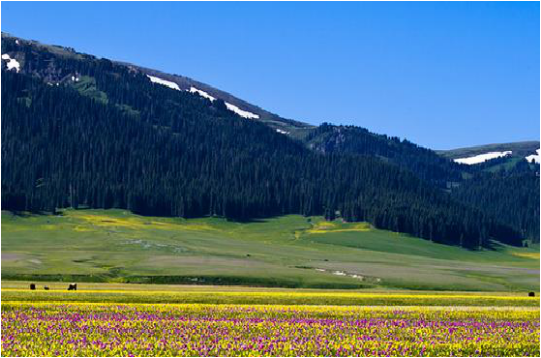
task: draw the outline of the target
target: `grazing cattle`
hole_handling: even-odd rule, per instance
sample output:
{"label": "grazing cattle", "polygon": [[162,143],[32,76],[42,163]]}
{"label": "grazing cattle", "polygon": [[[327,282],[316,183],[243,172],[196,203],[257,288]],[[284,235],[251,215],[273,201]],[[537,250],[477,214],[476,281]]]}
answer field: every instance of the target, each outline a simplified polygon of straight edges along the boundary
{"label": "grazing cattle", "polygon": [[48,286],[44,286],[44,290],[49,290],[49,287]]}
{"label": "grazing cattle", "polygon": [[75,290],[73,291],[77,290],[77,284],[73,283],[68,286],[68,291]]}
{"label": "grazing cattle", "polygon": [[529,292],[528,296],[531,297],[535,297],[535,293],[533,292]]}
{"label": "grazing cattle", "polygon": [[36,289],[36,285],[33,283],[31,283],[30,286],[30,290],[35,290]]}

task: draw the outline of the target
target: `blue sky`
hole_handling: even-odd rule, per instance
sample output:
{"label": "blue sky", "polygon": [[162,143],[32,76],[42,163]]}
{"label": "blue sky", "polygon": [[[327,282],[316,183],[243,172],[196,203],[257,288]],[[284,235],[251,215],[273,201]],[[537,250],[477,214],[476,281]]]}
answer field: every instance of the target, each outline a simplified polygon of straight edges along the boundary
{"label": "blue sky", "polygon": [[73,47],[79,51],[117,60],[123,60],[168,72],[185,75],[227,91],[282,116],[315,124],[326,122],[359,125],[375,132],[402,137],[431,148],[442,149],[489,143],[539,139],[540,121],[540,70],[539,3],[468,2],[452,3],[116,3],[29,3],[1,2],[2,31],[25,38]]}

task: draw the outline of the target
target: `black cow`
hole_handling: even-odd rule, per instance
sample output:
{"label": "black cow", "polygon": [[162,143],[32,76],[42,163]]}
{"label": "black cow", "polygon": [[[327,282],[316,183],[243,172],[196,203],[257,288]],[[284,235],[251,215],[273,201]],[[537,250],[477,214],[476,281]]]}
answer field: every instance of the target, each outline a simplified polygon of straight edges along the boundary
{"label": "black cow", "polygon": [[44,286],[44,290],[49,290],[49,287],[48,286]]}
{"label": "black cow", "polygon": [[528,296],[531,297],[535,297],[535,293],[533,292],[529,292]]}
{"label": "black cow", "polygon": [[77,284],[73,283],[71,284],[69,284],[68,289],[68,291],[75,290],[73,291],[77,290]]}
{"label": "black cow", "polygon": [[30,290],[35,290],[36,289],[36,285],[33,283],[31,283],[30,286]]}

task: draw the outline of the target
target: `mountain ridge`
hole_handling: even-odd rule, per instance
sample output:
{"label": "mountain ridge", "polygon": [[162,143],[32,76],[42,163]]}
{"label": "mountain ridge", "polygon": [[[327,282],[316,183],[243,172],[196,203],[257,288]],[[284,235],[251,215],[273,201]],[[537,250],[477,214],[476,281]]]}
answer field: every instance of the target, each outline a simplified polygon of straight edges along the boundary
{"label": "mountain ridge", "polygon": [[315,126],[302,122],[290,119],[283,118],[258,106],[245,101],[225,91],[216,88],[207,84],[182,75],[172,74],[157,70],[139,66],[126,62],[116,62],[138,70],[147,75],[159,77],[178,84],[181,90],[188,91],[193,87],[208,93],[214,97],[218,98],[231,103],[243,109],[254,113],[260,116],[260,120],[267,123],[276,129],[287,128],[291,126],[297,129],[301,129],[314,128]]}
{"label": "mountain ridge", "polygon": [[[219,89],[211,85],[180,74],[174,74],[138,65],[127,61],[117,60],[111,60],[103,57],[101,58],[122,65],[151,76],[156,76],[175,83],[179,86],[181,90],[188,91],[193,86],[212,95],[217,98],[231,103],[261,116],[261,120],[274,129],[289,128],[290,126],[294,129],[292,135],[294,137],[305,137],[305,133],[299,134],[294,130],[304,130],[315,129],[319,125],[313,125],[302,121],[291,119],[287,119],[269,111],[259,106],[246,101],[224,90]],[[527,140],[511,142],[482,144],[443,150],[436,149],[417,145],[421,148],[429,149],[446,158],[455,159],[460,152],[477,152],[487,148],[489,150],[501,147],[510,147],[524,146],[530,149],[536,146],[539,148],[539,140]],[[12,38],[18,41],[26,42],[33,46],[43,47],[55,53],[76,58],[80,58],[84,56],[95,58],[100,58],[93,55],[81,53],[77,52],[74,48],[65,46],[44,44],[38,41],[24,39],[2,31],[2,37]],[[347,128],[352,127],[363,128],[355,126],[335,124],[336,127],[343,127]],[[370,132],[375,135],[384,136],[386,135]]]}
{"label": "mountain ridge", "polygon": [[489,152],[496,152],[513,151],[512,156],[519,157],[525,157],[529,155],[536,154],[536,150],[540,149],[540,141],[536,140],[530,140],[528,141],[522,141],[499,143],[493,143],[477,145],[468,147],[464,147],[446,150],[436,150],[435,152],[447,158],[452,159],[478,155]]}
{"label": "mountain ridge", "polygon": [[[2,53],[10,54],[21,63],[20,72],[8,70],[2,60],[2,100],[8,104],[2,107],[2,166],[10,175],[2,179],[2,207],[18,209],[47,210],[82,204],[98,208],[121,207],[146,215],[200,216],[219,215],[238,220],[247,220],[263,216],[296,213],[304,215],[323,215],[332,220],[338,215],[349,221],[368,220],[377,226],[408,233],[432,240],[473,248],[490,244],[491,237],[518,245],[518,233],[477,209],[470,209],[432,185],[446,186],[450,180],[460,180],[463,171],[472,174],[471,169],[454,163],[409,142],[371,133],[363,129],[340,126],[321,126],[304,133],[311,141],[310,133],[320,129],[323,146],[341,139],[342,127],[353,136],[348,147],[333,146],[331,151],[308,150],[307,142],[284,136],[267,122],[243,119],[228,108],[224,99],[210,101],[187,90],[190,82],[184,84],[184,90],[174,91],[163,85],[154,83],[148,77],[162,72],[147,72],[112,61],[78,53],[70,49],[38,45],[15,38],[2,41]],[[67,163],[59,158],[57,153],[84,161]],[[34,151],[41,151],[45,148],[48,154],[37,161]],[[19,127],[22,118],[35,133]],[[449,173],[433,174],[441,168],[452,168]],[[96,149],[94,153],[81,148],[80,143]],[[92,125],[99,113],[101,127]],[[51,193],[38,189],[48,184]],[[105,130],[107,125],[115,128],[112,134]],[[339,133],[328,141],[327,133]],[[127,165],[120,165],[129,153]],[[28,147],[23,155],[18,148]],[[123,130],[131,130],[129,138]],[[177,162],[170,157],[179,155]]]}

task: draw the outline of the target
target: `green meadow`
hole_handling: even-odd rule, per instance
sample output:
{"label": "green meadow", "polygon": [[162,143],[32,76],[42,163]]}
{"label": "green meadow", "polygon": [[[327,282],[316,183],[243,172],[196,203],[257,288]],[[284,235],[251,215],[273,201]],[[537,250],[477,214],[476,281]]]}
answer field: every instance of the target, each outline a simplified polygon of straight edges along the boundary
{"label": "green meadow", "polygon": [[18,215],[2,211],[2,280],[67,281],[87,282],[265,286],[270,287],[391,290],[398,289],[422,290],[495,291],[516,292],[539,291],[539,245],[526,248],[496,246],[494,250],[471,251],[437,244],[398,233],[375,229],[366,223],[325,222],[321,217],[286,216],[244,223],[232,222],[219,218],[188,219],[147,217],[138,216],[123,210],[64,210],[58,215]]}

